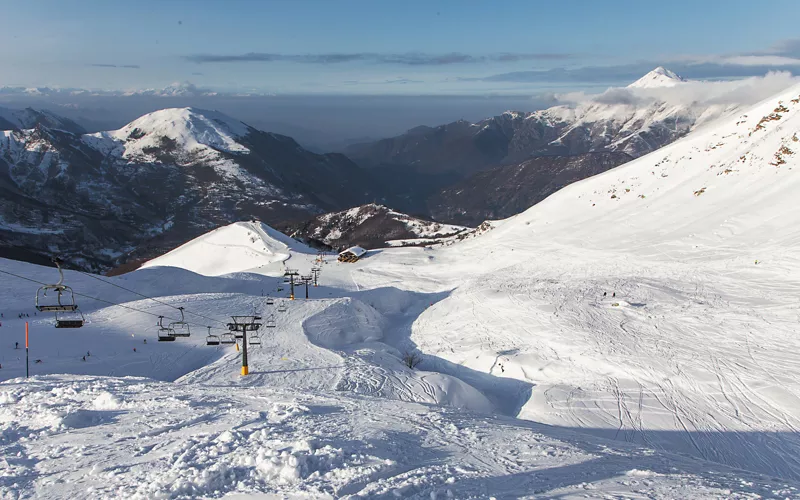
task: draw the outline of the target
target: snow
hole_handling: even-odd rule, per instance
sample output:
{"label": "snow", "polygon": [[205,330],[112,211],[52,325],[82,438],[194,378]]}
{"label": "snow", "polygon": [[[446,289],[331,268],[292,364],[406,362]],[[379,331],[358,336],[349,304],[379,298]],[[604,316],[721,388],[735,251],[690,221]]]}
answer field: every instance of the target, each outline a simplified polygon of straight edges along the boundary
{"label": "snow", "polygon": [[169,266],[186,269],[207,276],[218,276],[239,272],[265,272],[281,270],[284,262],[290,258],[290,248],[302,253],[317,253],[305,245],[287,237],[259,222],[241,222],[219,228],[195,239],[162,256],[145,263],[142,267]]}
{"label": "snow", "polygon": [[662,67],[658,67],[627,87],[632,88],[641,88],[645,89],[652,88],[673,87],[687,81],[675,73]]}
{"label": "snow", "polygon": [[[797,364],[800,219],[796,195],[800,187],[800,86],[635,161],[567,187],[522,214],[475,231],[470,237],[436,248],[381,248],[356,263],[338,264],[335,254],[323,256],[320,287],[296,290],[291,302],[281,275],[288,266],[304,274],[315,264],[318,253],[256,222],[235,223],[197,239],[127,275],[105,279],[159,299],[152,301],[75,272],[66,272],[88,323],[77,331],[56,330],[49,316],[34,314],[31,301],[37,285],[2,274],[0,281],[0,458],[0,497],[220,498],[227,495],[301,497],[516,498],[520,497],[751,498],[800,496],[800,369]],[[261,346],[248,349],[250,376],[239,375],[242,353],[231,346],[205,347],[205,324],[219,334],[232,314],[274,315],[277,327],[260,329]],[[185,306],[193,336],[170,343],[156,343],[153,313],[174,317],[178,306]],[[45,282],[54,281],[55,270],[1,259],[0,269]],[[32,375],[24,380],[24,354],[12,345],[25,340],[19,312],[30,313]],[[410,353],[421,358],[414,370],[405,364]],[[85,296],[121,303],[131,309],[99,302]],[[266,305],[265,296],[277,297],[276,305]]]}

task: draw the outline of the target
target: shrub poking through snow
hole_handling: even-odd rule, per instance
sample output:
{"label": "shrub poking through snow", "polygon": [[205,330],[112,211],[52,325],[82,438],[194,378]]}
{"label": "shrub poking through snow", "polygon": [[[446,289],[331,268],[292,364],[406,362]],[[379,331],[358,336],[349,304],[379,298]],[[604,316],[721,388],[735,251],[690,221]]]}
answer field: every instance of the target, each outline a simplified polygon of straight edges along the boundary
{"label": "shrub poking through snow", "polygon": [[413,369],[421,363],[422,359],[421,354],[417,351],[405,351],[402,356],[403,363],[408,367]]}

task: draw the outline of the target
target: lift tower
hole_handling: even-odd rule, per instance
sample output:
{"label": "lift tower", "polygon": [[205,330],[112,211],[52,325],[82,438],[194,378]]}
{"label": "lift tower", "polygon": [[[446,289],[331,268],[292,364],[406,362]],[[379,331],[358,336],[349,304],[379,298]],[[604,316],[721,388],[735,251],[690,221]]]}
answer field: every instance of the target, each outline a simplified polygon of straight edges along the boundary
{"label": "lift tower", "polygon": [[229,331],[234,332],[241,332],[242,344],[242,362],[241,375],[245,376],[249,374],[248,361],[248,349],[247,333],[248,331],[255,332],[261,327],[261,323],[257,322],[263,319],[259,316],[232,316],[233,322],[228,324]]}

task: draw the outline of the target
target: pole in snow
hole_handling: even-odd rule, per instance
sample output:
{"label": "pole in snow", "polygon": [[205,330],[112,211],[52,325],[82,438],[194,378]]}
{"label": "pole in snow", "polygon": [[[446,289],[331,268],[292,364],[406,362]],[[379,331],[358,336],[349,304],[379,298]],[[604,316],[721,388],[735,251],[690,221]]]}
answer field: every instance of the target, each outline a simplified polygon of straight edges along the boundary
{"label": "pole in snow", "polygon": [[305,286],[305,298],[308,299],[309,297],[309,285],[312,281],[313,279],[311,275],[306,275],[308,276],[301,276],[301,281]]}
{"label": "pole in snow", "polygon": [[30,377],[29,376],[29,324],[26,320],[25,325],[25,336],[26,358],[26,378]]}

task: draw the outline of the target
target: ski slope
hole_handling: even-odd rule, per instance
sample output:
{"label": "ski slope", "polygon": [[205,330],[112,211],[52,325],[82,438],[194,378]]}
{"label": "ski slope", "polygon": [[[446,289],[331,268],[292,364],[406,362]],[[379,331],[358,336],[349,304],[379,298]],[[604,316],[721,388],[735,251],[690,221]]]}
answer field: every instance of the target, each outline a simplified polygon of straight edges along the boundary
{"label": "ski slope", "polygon": [[[46,498],[88,495],[151,498],[221,497],[230,494],[438,498],[533,497],[797,497],[800,480],[800,369],[798,365],[798,192],[800,86],[729,120],[699,131],[654,153],[564,189],[529,210],[471,238],[434,248],[393,248],[370,252],[354,265],[323,257],[320,288],[296,289],[293,302],[281,277],[287,268],[309,273],[318,253],[256,222],[236,223],[200,237],[125,276],[102,279],[148,296],[141,297],[87,275],[67,271],[67,282],[77,291],[88,324],[80,330],[55,330],[49,317],[33,316],[34,283],[0,274],[0,381],[0,448],[0,497],[33,491]],[[250,376],[240,377],[241,352],[230,346],[205,347],[205,325],[219,335],[232,314],[274,315],[277,328],[261,328],[261,346],[249,348]],[[156,315],[175,316],[182,305],[193,328],[192,337],[171,343],[155,343]],[[39,281],[54,281],[55,270],[0,259],[0,269]],[[30,314],[32,379],[24,380],[24,353],[12,345],[25,339],[20,312]],[[422,353],[422,363],[412,371],[402,360],[412,352]]]}

